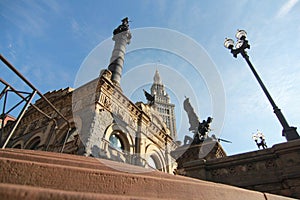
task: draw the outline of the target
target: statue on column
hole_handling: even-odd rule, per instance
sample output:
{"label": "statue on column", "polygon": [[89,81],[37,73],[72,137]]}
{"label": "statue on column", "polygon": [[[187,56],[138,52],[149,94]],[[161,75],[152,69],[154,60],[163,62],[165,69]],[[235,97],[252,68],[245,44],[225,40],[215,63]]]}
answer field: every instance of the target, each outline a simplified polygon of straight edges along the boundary
{"label": "statue on column", "polygon": [[121,26],[120,24],[115,30],[114,28],[113,35],[114,35],[118,34],[122,32],[130,30],[129,29],[129,21],[127,16],[126,18],[125,18],[121,20],[122,22]]}
{"label": "statue on column", "polygon": [[108,70],[112,72],[111,79],[114,84],[117,88],[121,90],[120,82],[121,80],[122,72],[125,56],[126,51],[126,47],[130,42],[131,36],[132,38],[129,28],[129,22],[127,17],[122,20],[122,24],[120,25],[113,31],[113,35],[112,40],[115,41],[115,42],[111,58],[110,59],[110,63],[108,67]]}

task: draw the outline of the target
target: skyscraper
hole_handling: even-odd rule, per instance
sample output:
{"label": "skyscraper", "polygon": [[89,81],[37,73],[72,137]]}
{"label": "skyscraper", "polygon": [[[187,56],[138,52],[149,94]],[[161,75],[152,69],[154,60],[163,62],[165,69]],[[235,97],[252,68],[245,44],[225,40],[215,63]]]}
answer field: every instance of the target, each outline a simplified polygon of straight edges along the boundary
{"label": "skyscraper", "polygon": [[170,98],[166,91],[164,86],[161,80],[158,70],[156,70],[155,74],[153,79],[154,81],[151,87],[151,95],[153,95],[155,99],[154,101],[155,103],[155,108],[160,114],[167,127],[169,128],[171,135],[172,139],[176,141],[177,137],[176,126],[176,122],[175,113],[174,111],[175,105],[171,103]]}

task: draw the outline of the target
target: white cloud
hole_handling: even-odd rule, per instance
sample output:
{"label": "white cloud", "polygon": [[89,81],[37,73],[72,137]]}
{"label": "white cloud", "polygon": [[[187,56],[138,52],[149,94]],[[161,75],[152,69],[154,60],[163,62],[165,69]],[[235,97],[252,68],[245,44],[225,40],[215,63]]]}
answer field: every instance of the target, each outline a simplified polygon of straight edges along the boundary
{"label": "white cloud", "polygon": [[44,10],[37,4],[32,3],[34,2],[27,2],[16,4],[11,3],[7,2],[5,5],[3,4],[4,8],[5,8],[1,15],[8,21],[13,25],[14,25],[19,28],[22,32],[28,33],[32,35],[37,35],[42,33],[46,23],[47,23],[40,15],[40,13]]}
{"label": "white cloud", "polygon": [[277,14],[277,17],[280,18],[284,17],[285,15],[289,13],[292,8],[297,4],[299,0],[290,0],[286,2],[280,9]]}
{"label": "white cloud", "polygon": [[72,19],[71,22],[71,27],[73,32],[76,33],[80,31],[80,26],[76,20],[74,19]]}

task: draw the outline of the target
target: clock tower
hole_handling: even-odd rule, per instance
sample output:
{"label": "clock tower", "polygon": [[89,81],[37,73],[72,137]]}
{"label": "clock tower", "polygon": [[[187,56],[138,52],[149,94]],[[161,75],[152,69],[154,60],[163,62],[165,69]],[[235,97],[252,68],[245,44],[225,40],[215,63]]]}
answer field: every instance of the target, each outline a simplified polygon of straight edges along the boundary
{"label": "clock tower", "polygon": [[171,136],[175,142],[177,140],[176,123],[175,113],[174,111],[175,105],[170,102],[170,98],[166,91],[164,86],[161,80],[158,70],[156,70],[155,74],[153,79],[154,81],[151,88],[151,95],[154,96],[154,100],[155,108],[160,114],[169,130],[170,130]]}

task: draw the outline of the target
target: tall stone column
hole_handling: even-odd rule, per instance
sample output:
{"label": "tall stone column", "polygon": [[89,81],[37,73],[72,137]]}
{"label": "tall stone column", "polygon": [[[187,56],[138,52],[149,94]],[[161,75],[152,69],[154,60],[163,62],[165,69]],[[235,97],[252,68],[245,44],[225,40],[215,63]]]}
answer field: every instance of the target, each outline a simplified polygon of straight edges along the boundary
{"label": "tall stone column", "polygon": [[122,74],[122,70],[124,62],[124,57],[126,50],[126,45],[130,43],[131,35],[129,28],[128,22],[128,18],[127,17],[122,20],[122,24],[117,28],[115,29],[113,33],[114,35],[112,39],[115,43],[114,47],[110,61],[110,64],[108,68],[112,73],[111,81],[118,87],[120,87],[120,82]]}

